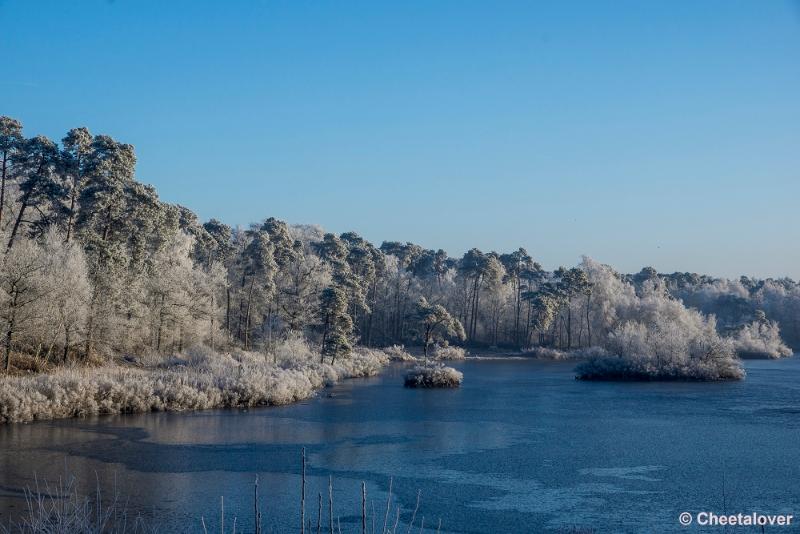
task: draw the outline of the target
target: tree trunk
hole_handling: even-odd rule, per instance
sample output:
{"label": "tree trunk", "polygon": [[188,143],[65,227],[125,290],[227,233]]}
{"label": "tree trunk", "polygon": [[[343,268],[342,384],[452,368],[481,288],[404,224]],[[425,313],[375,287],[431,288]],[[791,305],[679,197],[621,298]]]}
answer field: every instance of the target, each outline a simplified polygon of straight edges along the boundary
{"label": "tree trunk", "polygon": [[2,228],[2,223],[4,207],[7,172],[8,153],[4,151],[3,156],[2,162],[2,166],[0,182],[0,228]]}
{"label": "tree trunk", "polygon": [[327,341],[327,337],[329,333],[330,318],[329,314],[326,314],[324,323],[322,340],[321,347],[321,363],[324,363],[324,356],[325,346]]}
{"label": "tree trunk", "polygon": [[428,362],[428,347],[430,342],[431,332],[431,327],[426,325],[426,329],[424,339],[424,354],[426,366],[427,366]]}
{"label": "tree trunk", "polygon": [[231,292],[230,287],[226,287],[226,329],[229,341],[231,337]]}
{"label": "tree trunk", "polygon": [[5,347],[6,351],[5,366],[5,371],[7,375],[10,372],[11,360],[11,351],[13,331],[13,324],[9,323],[6,335]]}
{"label": "tree trunk", "polygon": [[65,340],[63,353],[62,360],[64,362],[66,362],[68,358],[69,349],[70,345],[70,329],[67,327],[65,327]]}
{"label": "tree trunk", "polygon": [[572,343],[572,334],[571,329],[572,323],[571,304],[571,300],[568,300],[567,305],[567,349],[571,351]]}
{"label": "tree trunk", "polygon": [[5,363],[5,371],[7,375],[10,372],[11,362],[11,357],[12,341],[16,319],[16,309],[18,294],[16,290],[12,290],[12,296],[10,314],[7,327],[5,343],[6,354]]}
{"label": "tree trunk", "polygon": [[105,241],[107,240],[110,234],[112,221],[112,209],[109,205],[106,215],[106,224],[105,224],[102,236],[102,240]]}
{"label": "tree trunk", "polygon": [[20,209],[11,232],[7,247],[7,251],[11,249],[16,236],[29,200],[30,195],[30,191],[27,191],[23,197],[21,202]]}
{"label": "tree trunk", "polygon": [[74,219],[74,213],[76,201],[77,187],[77,183],[73,185],[73,190],[70,199],[69,217],[68,218],[66,235],[65,242],[69,243],[72,235],[72,231]]}
{"label": "tree trunk", "polygon": [[245,350],[249,350],[249,339],[250,321],[252,306],[252,298],[254,286],[254,280],[251,278],[246,309],[246,313],[244,333],[244,346]]}
{"label": "tree trunk", "polygon": [[587,346],[591,347],[592,344],[591,335],[590,308],[590,304],[591,294],[587,294],[586,312],[587,330]]}
{"label": "tree trunk", "polygon": [[520,328],[521,306],[521,285],[519,275],[517,275],[516,280],[516,299],[514,335],[514,342],[517,347],[520,347]]}
{"label": "tree trunk", "polygon": [[214,307],[215,299],[212,293],[210,300],[211,307],[210,312],[210,322],[211,326],[210,331],[210,341],[211,349],[214,350],[215,348],[215,312]]}
{"label": "tree trunk", "polygon": [[237,320],[237,337],[240,341],[243,340],[242,324],[243,320],[244,310],[244,297],[243,292],[246,285],[246,275],[247,274],[243,273],[241,282],[240,286],[240,290],[242,294],[240,297],[239,312]]}
{"label": "tree trunk", "polygon": [[85,348],[85,353],[84,358],[87,359],[89,358],[93,350],[93,329],[94,325],[93,310],[93,303],[89,309],[89,318],[87,324],[87,334]]}
{"label": "tree trunk", "polygon": [[78,190],[80,182],[80,177],[81,157],[79,151],[76,163],[76,172],[73,178],[73,185],[70,197],[70,202],[69,215],[67,225],[67,229],[65,242],[69,243],[72,235],[73,224],[75,217],[75,209]]}
{"label": "tree trunk", "polygon": [[161,296],[161,303],[159,313],[159,322],[157,332],[157,339],[156,348],[157,352],[160,352],[162,340],[163,325],[164,319],[164,304],[165,298],[163,294]]}

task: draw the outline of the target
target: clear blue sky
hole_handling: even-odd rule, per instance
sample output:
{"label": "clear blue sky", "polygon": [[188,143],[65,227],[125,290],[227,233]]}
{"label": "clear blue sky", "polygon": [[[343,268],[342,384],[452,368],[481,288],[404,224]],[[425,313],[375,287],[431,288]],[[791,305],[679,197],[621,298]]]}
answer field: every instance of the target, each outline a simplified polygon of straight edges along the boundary
{"label": "clear blue sky", "polygon": [[459,255],[472,246],[505,252],[522,245],[547,267],[575,264],[584,253],[629,272],[650,264],[663,271],[686,270],[722,275],[800,276],[800,4],[786,0],[521,2],[489,1],[316,2],[288,1],[74,1],[0,0],[0,113],[21,119],[28,135],[43,134],[60,139],[69,128],[83,125],[137,146],[139,180],[156,185],[163,199],[193,208],[204,219],[215,217],[236,225],[275,216],[293,223],[315,223],[335,232],[354,230],[373,241],[406,240]]}

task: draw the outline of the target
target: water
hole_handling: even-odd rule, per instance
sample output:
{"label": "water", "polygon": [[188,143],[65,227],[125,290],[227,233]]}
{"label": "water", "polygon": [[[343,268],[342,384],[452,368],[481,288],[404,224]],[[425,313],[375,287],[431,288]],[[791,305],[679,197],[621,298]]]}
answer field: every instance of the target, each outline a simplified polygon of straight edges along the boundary
{"label": "water", "polygon": [[[210,532],[219,531],[219,501],[224,494],[228,527],[236,515],[239,532],[252,530],[252,483],[256,472],[260,476],[266,532],[298,532],[300,447],[308,447],[308,515],[316,525],[318,492],[327,495],[328,475],[334,479],[335,509],[344,533],[360,531],[360,482],[366,480],[370,513],[374,502],[379,532],[382,527],[389,477],[393,477],[393,505],[402,505],[406,521],[420,489],[422,497],[416,525],[424,514],[426,527],[442,522],[442,532],[536,532],[586,526],[598,532],[703,532],[699,527],[680,528],[676,517],[683,511],[800,513],[800,358],[780,361],[748,361],[746,381],[734,383],[586,383],[573,380],[571,363],[504,360],[455,363],[466,375],[460,390],[407,390],[402,387],[402,368],[394,367],[375,379],[348,381],[309,401],[287,407],[174,414],[113,416],[0,427],[0,521],[22,510],[21,490],[34,484],[34,475],[52,480],[67,470],[81,479],[85,491],[93,490],[96,476],[108,497],[116,482],[132,511],[156,518],[165,532],[198,532],[202,515]],[[719,526],[707,532],[724,532]]]}

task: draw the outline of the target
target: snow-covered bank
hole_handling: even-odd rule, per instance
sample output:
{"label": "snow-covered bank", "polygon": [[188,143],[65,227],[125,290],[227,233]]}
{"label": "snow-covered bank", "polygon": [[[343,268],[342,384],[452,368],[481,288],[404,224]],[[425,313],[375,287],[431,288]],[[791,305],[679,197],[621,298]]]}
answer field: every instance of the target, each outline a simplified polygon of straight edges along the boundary
{"label": "snow-covered bank", "polygon": [[10,376],[0,378],[0,422],[22,422],[103,414],[196,410],[230,407],[244,407],[286,404],[311,397],[315,391],[343,379],[376,375],[390,359],[380,350],[357,349],[349,357],[338,360],[333,364],[319,362],[319,357],[301,343],[297,343],[292,353],[285,346],[271,355],[240,351],[219,354],[203,347],[165,361],[141,362],[137,365],[110,364],[93,368],[61,368],[51,373],[28,376]]}

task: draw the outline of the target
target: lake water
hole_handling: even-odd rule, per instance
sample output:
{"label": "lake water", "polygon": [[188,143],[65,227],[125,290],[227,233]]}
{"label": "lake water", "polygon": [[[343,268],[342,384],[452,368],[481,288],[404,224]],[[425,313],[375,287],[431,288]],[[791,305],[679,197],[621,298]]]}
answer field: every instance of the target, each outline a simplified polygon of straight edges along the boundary
{"label": "lake water", "polygon": [[[238,532],[252,531],[253,479],[259,473],[265,532],[298,532],[300,447],[308,448],[308,513],[316,525],[318,493],[327,494],[328,476],[334,479],[335,511],[344,532],[360,532],[360,482],[366,481],[370,514],[373,502],[381,531],[389,480],[393,476],[393,507],[400,504],[406,521],[421,490],[416,526],[424,515],[426,528],[442,522],[442,532],[535,532],[585,527],[598,532],[734,532],[729,528],[680,527],[677,516],[684,511],[791,513],[800,515],[800,358],[779,361],[750,361],[746,381],[733,383],[591,383],[574,381],[571,363],[516,360],[472,361],[453,364],[465,373],[464,386],[457,390],[409,390],[402,387],[402,367],[393,367],[374,379],[347,381],[306,402],[286,407],[173,414],[145,414],[0,426],[0,520],[5,521],[25,507],[20,492],[37,478],[53,480],[67,470],[81,480],[84,491],[93,489],[96,476],[108,495],[116,482],[131,511],[157,518],[163,532],[198,532],[202,515],[210,532],[219,532],[219,498],[224,495],[227,524],[236,516]],[[796,531],[797,527],[767,528],[767,532]]]}

